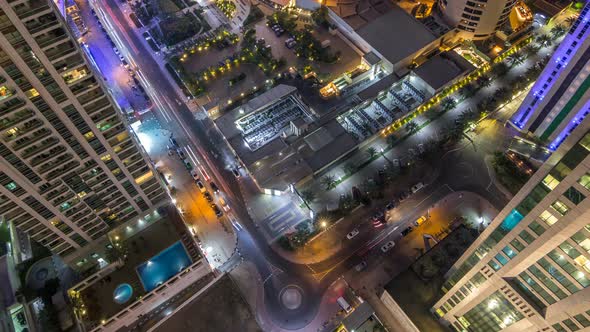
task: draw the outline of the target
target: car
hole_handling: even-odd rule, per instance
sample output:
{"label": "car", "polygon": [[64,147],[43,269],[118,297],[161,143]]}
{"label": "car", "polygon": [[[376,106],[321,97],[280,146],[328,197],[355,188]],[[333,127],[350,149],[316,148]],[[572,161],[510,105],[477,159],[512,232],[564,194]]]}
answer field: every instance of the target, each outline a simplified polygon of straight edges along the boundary
{"label": "car", "polygon": [[204,198],[205,196],[206,201],[211,202],[213,201],[213,198],[211,194],[207,191],[206,190],[203,194]]}
{"label": "car", "polygon": [[216,204],[212,203],[214,204],[211,204],[211,206],[217,217],[221,217],[223,214],[223,213]]}
{"label": "car", "polygon": [[219,202],[223,210],[227,212],[227,210],[228,212],[230,208],[229,206],[223,197],[219,197]]}
{"label": "car", "polygon": [[424,184],[421,182],[416,183],[413,187],[412,185],[411,189],[412,193],[416,193],[417,192],[424,187]]}
{"label": "car", "polygon": [[123,67],[128,68],[129,68],[129,63],[124,59],[123,58],[121,62],[122,62]]}
{"label": "car", "polygon": [[120,53],[117,47],[114,47],[112,48],[115,54],[119,55]]}
{"label": "car", "polygon": [[398,167],[400,167],[400,160],[398,159],[393,159],[392,162],[393,166]]}
{"label": "car", "polygon": [[216,184],[213,182],[208,183],[210,184],[211,188],[215,194],[218,194],[220,191]]}
{"label": "car", "polygon": [[237,168],[233,168],[232,171],[233,175],[237,178],[239,178],[241,176],[238,169]]}
{"label": "car", "polygon": [[427,220],[426,216],[422,216],[418,218],[414,223],[415,226],[419,226]]}
{"label": "car", "polygon": [[347,239],[351,240],[352,239],[359,234],[359,230],[356,228],[354,229],[350,232],[346,235]]}
{"label": "car", "polygon": [[183,149],[177,148],[176,147],[176,152],[178,155],[180,159],[186,159],[186,155],[185,154],[182,150]]}
{"label": "car", "polygon": [[382,221],[384,217],[384,213],[381,211],[379,211],[373,215],[372,219],[374,220],[372,221]]}
{"label": "car", "polygon": [[395,246],[395,242],[393,241],[389,241],[382,246],[381,247],[381,251],[384,253],[388,252],[391,249]]}
{"label": "car", "polygon": [[426,150],[424,146],[424,144],[418,144],[418,147],[417,145],[420,154],[424,154]]}
{"label": "car", "polygon": [[193,165],[191,164],[189,160],[185,159],[183,161],[184,166],[189,170],[192,170],[193,169]]}
{"label": "car", "polygon": [[387,211],[394,209],[396,205],[395,204],[394,202],[391,202],[386,205],[386,210],[389,210]]}
{"label": "car", "polygon": [[199,180],[200,181],[196,181],[196,184],[200,191],[200,192],[204,194],[204,193],[208,191],[207,190],[202,182]]}
{"label": "car", "polygon": [[362,271],[363,270],[367,267],[367,262],[365,261],[361,261],[359,264],[355,265],[354,269],[358,272]]}
{"label": "car", "polygon": [[409,193],[406,191],[402,192],[398,195],[398,201],[401,203],[402,202],[409,197]]}
{"label": "car", "polygon": [[169,141],[172,145],[172,146],[177,147],[179,146],[176,140],[172,137],[171,138],[170,136]]}
{"label": "car", "polygon": [[199,176],[196,170],[194,170],[194,169],[190,171],[191,175],[195,181],[196,181],[200,180]]}
{"label": "car", "polygon": [[411,226],[408,227],[403,230],[402,230],[401,234],[402,236],[406,236],[407,235],[413,231],[413,227]]}
{"label": "car", "polygon": [[169,145],[167,145],[167,151],[169,156],[172,156],[174,152],[174,149]]}

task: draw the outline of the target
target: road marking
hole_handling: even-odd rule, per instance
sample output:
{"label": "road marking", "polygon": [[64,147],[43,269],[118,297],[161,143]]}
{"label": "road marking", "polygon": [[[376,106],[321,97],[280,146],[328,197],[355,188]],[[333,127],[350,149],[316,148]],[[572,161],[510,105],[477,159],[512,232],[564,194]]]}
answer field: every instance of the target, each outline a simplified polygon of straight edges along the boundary
{"label": "road marking", "polygon": [[196,166],[198,163],[198,159],[196,159],[196,157],[190,153],[189,149],[187,147],[183,147],[183,148],[187,153],[189,157],[193,162]]}

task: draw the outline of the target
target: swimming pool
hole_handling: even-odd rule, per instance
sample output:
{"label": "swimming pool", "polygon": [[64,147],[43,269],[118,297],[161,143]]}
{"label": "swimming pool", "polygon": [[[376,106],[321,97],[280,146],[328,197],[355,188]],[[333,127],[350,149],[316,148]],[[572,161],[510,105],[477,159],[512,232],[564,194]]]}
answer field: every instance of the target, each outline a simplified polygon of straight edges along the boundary
{"label": "swimming pool", "polygon": [[183,247],[182,243],[178,241],[158,254],[136,268],[138,274],[145,290],[148,292],[154,289],[191,264],[191,261]]}
{"label": "swimming pool", "polygon": [[116,303],[121,304],[122,304],[128,301],[131,297],[133,293],[133,289],[132,288],[129,284],[125,283],[123,283],[118,286],[114,291],[113,295],[113,299]]}

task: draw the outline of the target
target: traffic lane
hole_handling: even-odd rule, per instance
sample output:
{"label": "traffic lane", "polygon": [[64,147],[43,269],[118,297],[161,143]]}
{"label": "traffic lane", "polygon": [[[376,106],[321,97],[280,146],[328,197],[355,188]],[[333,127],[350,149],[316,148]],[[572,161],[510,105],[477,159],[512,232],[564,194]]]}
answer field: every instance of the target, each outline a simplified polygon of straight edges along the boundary
{"label": "traffic lane", "polygon": [[[159,86],[158,93],[165,99],[174,115],[180,115],[181,119],[177,125],[179,129],[183,129],[182,122],[189,124],[190,130],[194,137],[198,138],[200,144],[194,144],[208,165],[210,171],[217,174],[216,178],[225,189],[229,192],[233,192],[237,186],[233,186],[232,190],[227,190],[228,186],[221,175],[217,171],[216,167],[221,166],[214,164],[206,151],[201,147],[202,145],[209,146],[207,138],[201,135],[208,132],[212,125],[207,126],[203,125],[203,121],[197,121],[184,103],[179,104],[175,102],[178,97],[176,90],[170,83],[162,71],[163,70],[151,56],[145,56],[145,54],[151,54],[145,46],[142,41],[135,33],[118,5],[112,0],[104,0],[110,6],[107,8],[113,18],[117,21],[115,25],[124,36],[124,40],[132,46],[126,49],[141,70],[150,83]],[[225,169],[223,164],[221,169]],[[215,168],[209,165],[215,165]],[[169,106],[174,104],[175,107]]]}

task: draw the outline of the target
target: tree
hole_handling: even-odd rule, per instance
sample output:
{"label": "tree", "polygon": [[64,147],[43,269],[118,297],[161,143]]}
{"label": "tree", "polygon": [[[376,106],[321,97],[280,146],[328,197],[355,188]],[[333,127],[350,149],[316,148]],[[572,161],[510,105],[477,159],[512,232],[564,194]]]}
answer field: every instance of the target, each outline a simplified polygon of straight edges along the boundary
{"label": "tree", "polygon": [[345,164],[343,168],[344,168],[344,172],[348,175],[352,175],[353,174],[357,171],[357,167],[353,164],[352,163],[349,163]]}
{"label": "tree", "polygon": [[456,102],[454,98],[450,97],[446,97],[441,101],[441,105],[444,111],[448,111],[452,109],[456,106]]}
{"label": "tree", "polygon": [[539,49],[539,48],[531,44],[529,44],[522,49],[527,58],[535,55],[538,53]]}
{"label": "tree", "polygon": [[536,37],[536,41],[539,45],[541,48],[550,46],[552,43],[552,39],[549,35],[543,34]]}
{"label": "tree", "polygon": [[520,65],[524,63],[525,57],[524,55],[518,52],[514,52],[516,53],[511,54],[507,59],[510,64],[510,67],[514,67]]}
{"label": "tree", "polygon": [[321,179],[321,183],[325,186],[326,190],[329,190],[334,186],[335,182],[335,177],[332,175],[326,175]]}
{"label": "tree", "polygon": [[471,83],[469,83],[467,84],[461,88],[460,93],[462,96],[462,97],[466,99],[471,97],[475,95],[477,91],[477,88]]}
{"label": "tree", "polygon": [[373,159],[377,154],[377,150],[373,147],[369,147],[367,150],[367,154],[369,155],[370,159]]}
{"label": "tree", "polygon": [[502,87],[500,87],[495,91],[493,95],[496,100],[500,102],[504,102],[507,97],[508,97],[509,93],[509,92],[506,88]]}
{"label": "tree", "polygon": [[576,21],[578,17],[574,15],[570,16],[565,19],[565,21],[568,26],[572,26]]}
{"label": "tree", "polygon": [[395,145],[397,141],[397,137],[394,135],[390,135],[388,136],[387,137],[387,143],[390,148],[394,146]]}
{"label": "tree", "polygon": [[307,204],[311,204],[315,199],[316,197],[315,192],[314,192],[310,190],[303,190],[301,193],[301,197]]}
{"label": "tree", "polygon": [[485,75],[481,75],[477,80],[477,84],[482,88],[488,87],[491,86],[492,82],[491,78],[488,75],[484,74]]}
{"label": "tree", "polygon": [[418,125],[413,121],[411,121],[406,124],[405,128],[408,133],[413,133],[418,129]]}
{"label": "tree", "polygon": [[496,77],[499,77],[504,75],[509,71],[510,67],[504,62],[500,62],[493,66],[492,71]]}
{"label": "tree", "polygon": [[567,31],[567,29],[561,24],[557,24],[550,30],[552,37],[553,40],[555,40],[564,35]]}

